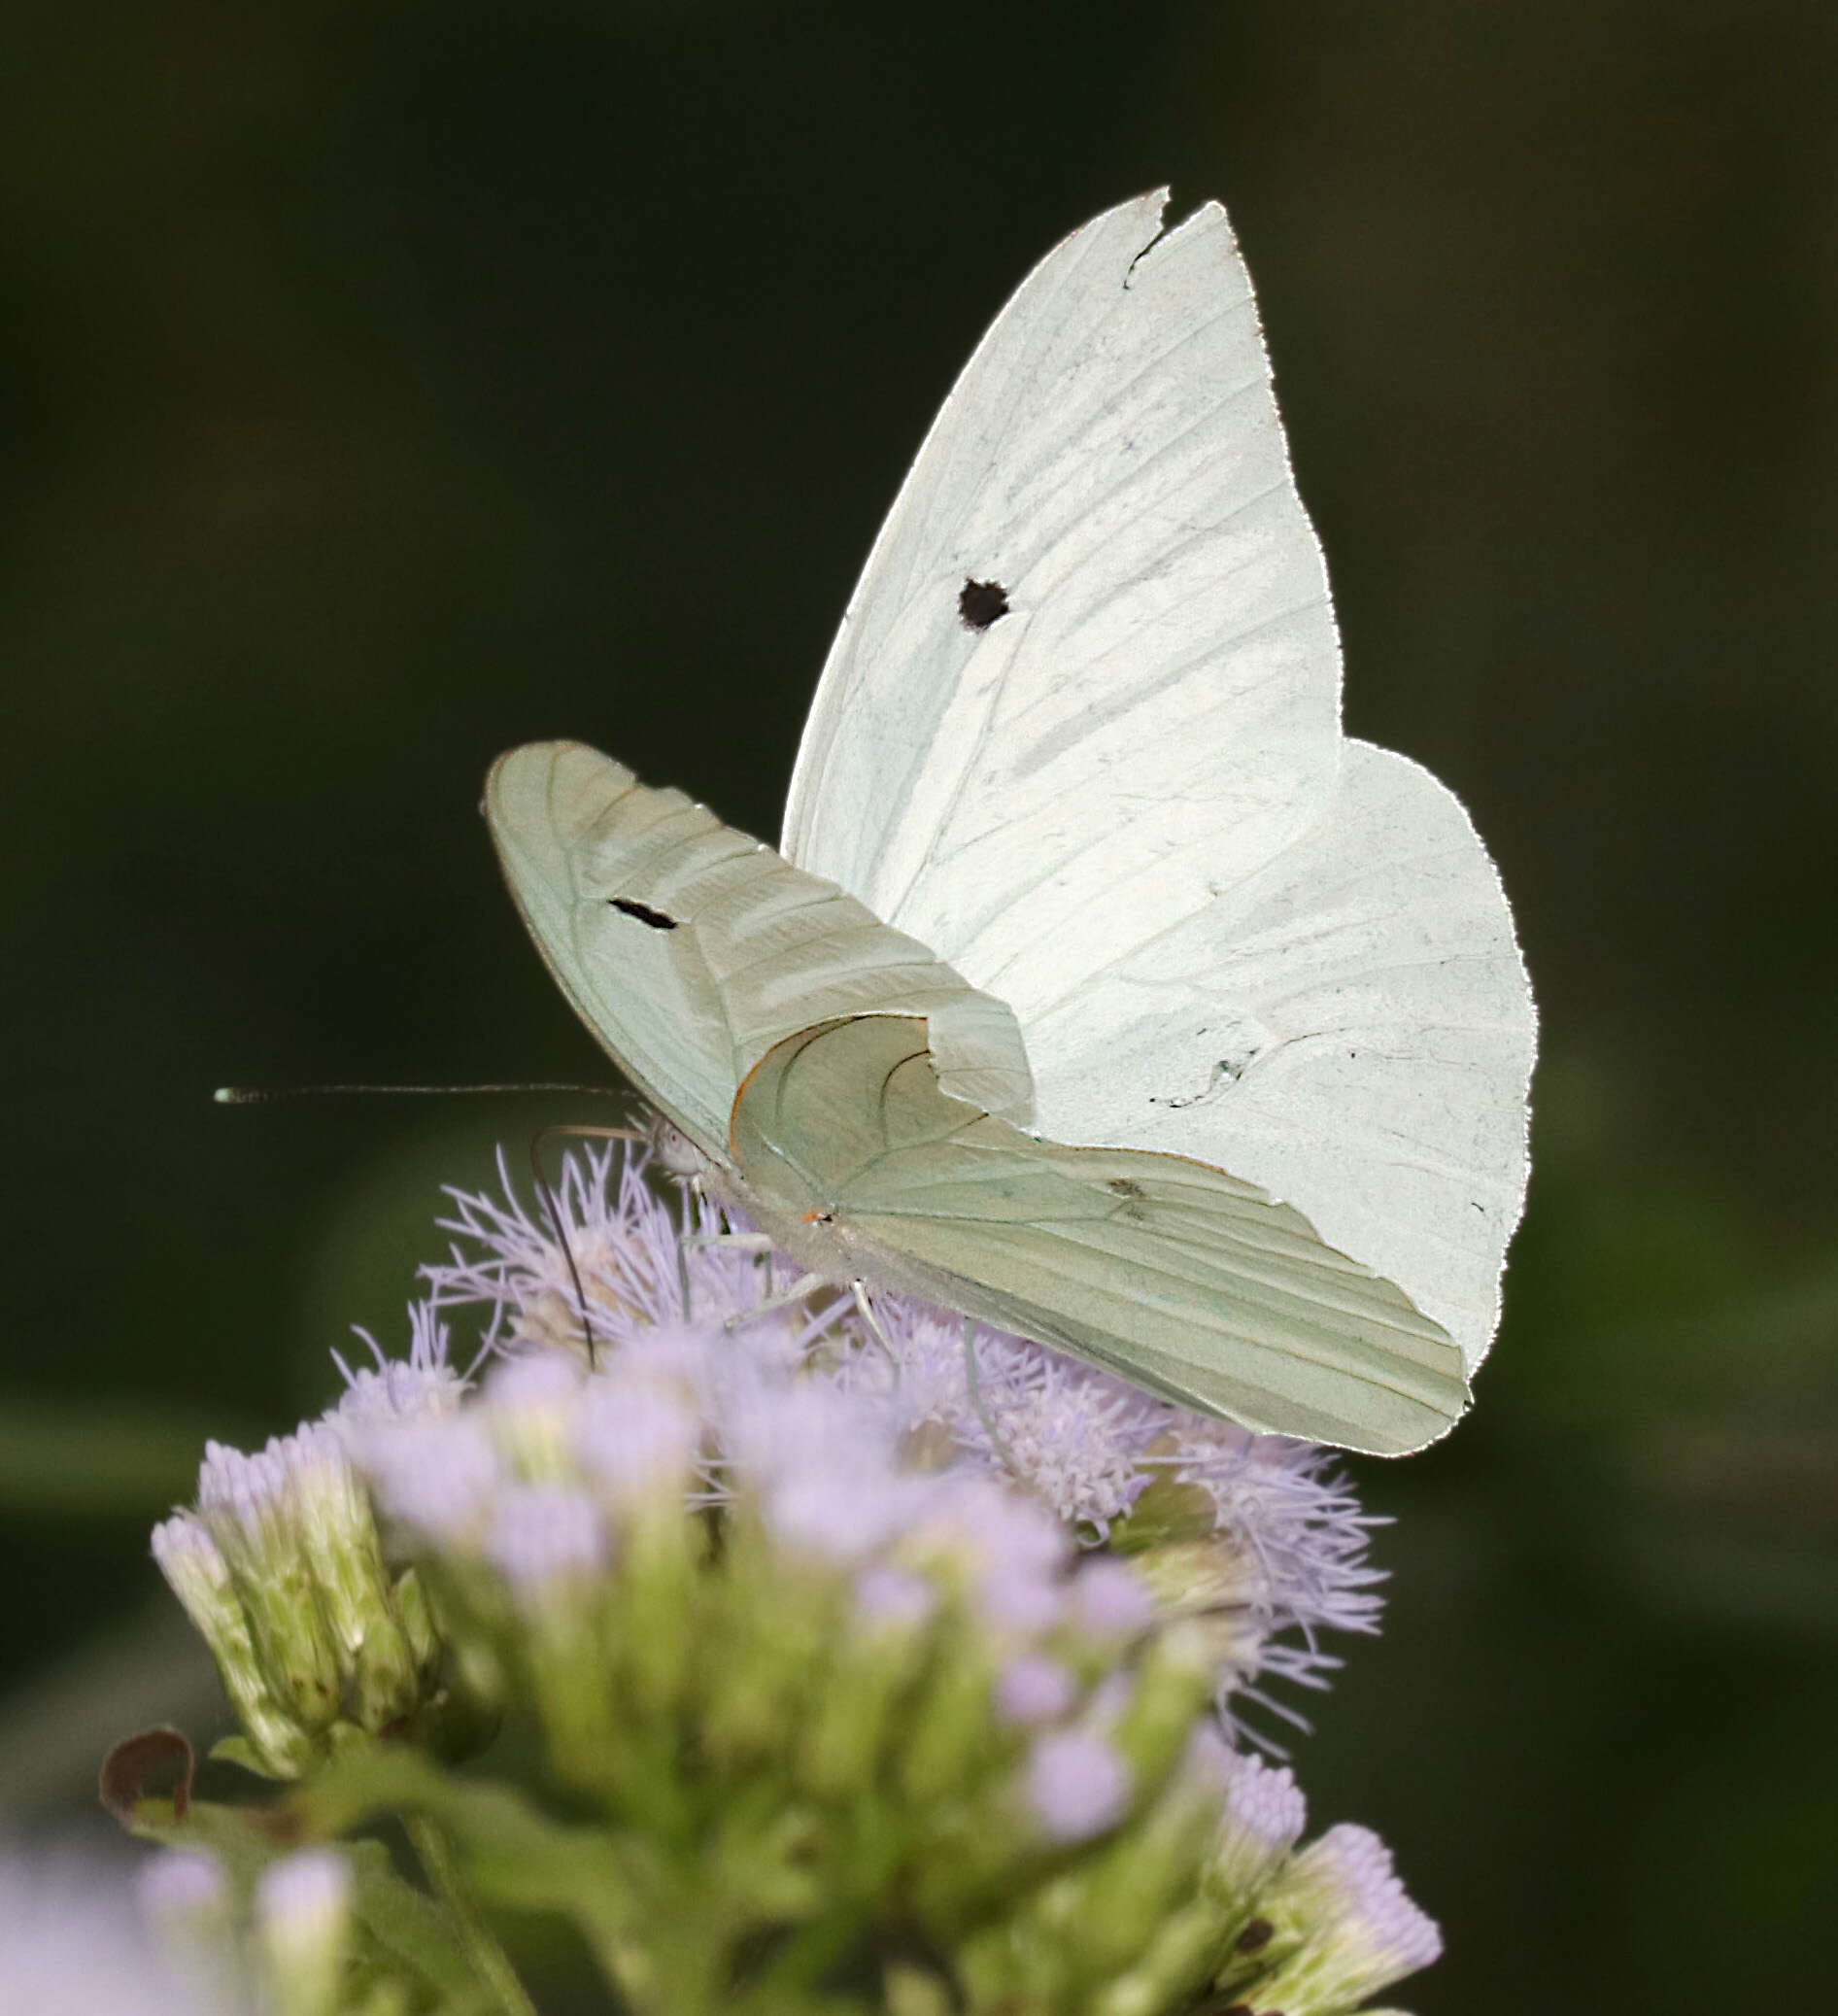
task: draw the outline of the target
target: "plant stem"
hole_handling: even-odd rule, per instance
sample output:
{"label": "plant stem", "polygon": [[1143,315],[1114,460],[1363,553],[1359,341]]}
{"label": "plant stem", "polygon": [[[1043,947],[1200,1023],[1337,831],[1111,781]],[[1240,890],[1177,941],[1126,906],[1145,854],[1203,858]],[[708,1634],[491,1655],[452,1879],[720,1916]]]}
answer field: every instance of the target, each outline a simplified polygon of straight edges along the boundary
{"label": "plant stem", "polygon": [[450,1919],[458,1941],[476,1978],[488,1990],[502,2016],[537,2016],[536,2010],[495,1935],[492,1932],[459,1868],[450,1843],[438,1824],[425,1816],[406,1817],[407,1832],[432,1887]]}

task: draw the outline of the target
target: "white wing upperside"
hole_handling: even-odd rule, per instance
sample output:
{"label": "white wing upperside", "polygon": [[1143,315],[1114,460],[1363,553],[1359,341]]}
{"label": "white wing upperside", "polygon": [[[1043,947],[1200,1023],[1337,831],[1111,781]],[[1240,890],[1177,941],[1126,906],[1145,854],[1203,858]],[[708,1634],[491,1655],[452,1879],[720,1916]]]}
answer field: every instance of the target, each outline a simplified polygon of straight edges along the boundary
{"label": "white wing upperside", "polygon": [[[1499,1273],[1525,1193],[1525,1100],[1535,1036],[1531,999],[1497,873],[1456,801],[1415,765],[1340,736],[1338,646],[1320,553],[1292,482],[1248,283],[1222,211],[1210,204],[1157,241],[1158,196],[1102,215],[1048,255],[999,318],[948,398],[877,541],[829,660],[800,753],[784,833],[787,854],[837,881],[1016,1009],[1036,1079],[1038,1127],[1056,1140],[1177,1152],[1249,1179],[1298,1208],[1328,1241],[1396,1281],[1479,1361],[1497,1322]],[[979,633],[958,619],[964,580],[999,581],[1010,609]]]}
{"label": "white wing upperside", "polygon": [[[1339,652],[1322,558],[1292,481],[1249,282],[1222,209],[1209,203],[1158,240],[1162,195],[1119,206],[1073,233],[1036,269],[986,335],[939,415],[871,553],[824,672],[799,754],[783,833],[786,857],[838,884],[1014,1008],[1023,1028],[1121,951],[1165,930],[1271,858],[1321,815],[1334,782],[1339,747]],[[967,584],[999,588],[1007,610],[978,632],[959,610]]]}
{"label": "white wing upperside", "polygon": [[1331,815],[1259,872],[1156,940],[1132,949],[1026,1031],[1040,1128],[1058,1138],[1159,1149],[1220,1165],[1296,1206],[1326,1240],[1398,1283],[1459,1343],[1471,1371],[1484,1353],[1497,1321],[1501,1268],[1526,1191],[1526,1093],[1536,1041],[1532,1001],[1499,877],[1458,801],[1429,773],[1400,755],[1349,738]]}
{"label": "white wing upperside", "polygon": [[506,877],[534,940],[573,1007],[625,1072],[711,1160],[728,1162],[731,1111],[740,1080],[777,1041],[830,1015],[892,1013],[926,1017],[942,1083],[952,1097],[1026,1118],[1032,1098],[1025,1054],[1011,1012],[827,882],[791,867],[773,851],[675,791],[646,788],[623,766],[577,742],[526,744],[497,760],[487,784],[486,812]]}

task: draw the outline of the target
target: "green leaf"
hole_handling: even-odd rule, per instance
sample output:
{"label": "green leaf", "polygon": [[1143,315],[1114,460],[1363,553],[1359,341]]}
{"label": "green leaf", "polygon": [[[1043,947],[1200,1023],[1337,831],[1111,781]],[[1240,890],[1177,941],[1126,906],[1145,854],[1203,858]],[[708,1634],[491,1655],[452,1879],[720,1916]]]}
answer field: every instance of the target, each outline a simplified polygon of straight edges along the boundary
{"label": "green leaf", "polygon": [[465,1862],[467,1878],[486,1900],[517,1909],[560,1911],[575,1918],[591,1935],[622,1935],[630,1920],[634,1860],[628,1847],[600,1828],[550,1821],[521,1794],[499,1784],[454,1777],[417,1752],[390,1745],[343,1758],[294,1795],[289,1808],[314,1835],[337,1835],[381,1815],[421,1814],[438,1822]]}
{"label": "green leaf", "polygon": [[257,1777],[272,1782],[281,1782],[247,1738],[241,1735],[231,1735],[219,1739],[207,1754],[212,1760],[230,1762]]}

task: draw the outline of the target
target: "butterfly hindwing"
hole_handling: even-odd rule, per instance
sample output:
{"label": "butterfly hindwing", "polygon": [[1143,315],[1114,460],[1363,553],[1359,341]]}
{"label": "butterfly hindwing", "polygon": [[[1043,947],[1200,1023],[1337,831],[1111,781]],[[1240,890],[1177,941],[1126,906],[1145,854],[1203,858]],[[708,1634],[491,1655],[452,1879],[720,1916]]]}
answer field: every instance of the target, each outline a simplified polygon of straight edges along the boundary
{"label": "butterfly hindwing", "polygon": [[749,1187],[742,1201],[766,1222],[792,1225],[818,1215],[864,1272],[1004,1329],[1062,1348],[1174,1400],[1252,1426],[1386,1454],[1420,1447],[1447,1429],[1468,1402],[1460,1352],[1401,1290],[1324,1244],[1302,1216],[1245,1181],[1174,1155],[1074,1147],[1034,1137],[994,1116],[973,1114],[939,1093],[921,1022],[883,1015],[828,1023],[779,1042],[747,1078],[733,1111],[732,1158]]}

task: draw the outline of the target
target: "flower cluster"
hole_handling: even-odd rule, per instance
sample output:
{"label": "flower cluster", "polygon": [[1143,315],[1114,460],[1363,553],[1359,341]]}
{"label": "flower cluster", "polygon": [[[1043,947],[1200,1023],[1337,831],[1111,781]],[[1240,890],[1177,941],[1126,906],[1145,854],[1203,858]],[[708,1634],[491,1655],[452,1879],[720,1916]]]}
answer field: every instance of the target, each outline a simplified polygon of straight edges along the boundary
{"label": "flower cluster", "polygon": [[154,1559],[212,1651],[243,1729],[226,1754],[267,1777],[294,1778],[352,1732],[402,1731],[453,1706],[439,1679],[439,1641],[416,1574],[388,1565],[371,1501],[349,1458],[353,1441],[381,1424],[440,1416],[456,1407],[463,1385],[448,1365],[446,1334],[425,1311],[417,1316],[410,1357],[348,1376],[348,1390],[332,1413],[252,1454],[210,1443],[200,1473],[196,1509],[176,1512],[152,1535]]}
{"label": "flower cluster", "polygon": [[1102,1371],[1018,1338],[979,1328],[907,1296],[876,1294],[872,1333],[850,1299],[827,1295],[781,1307],[777,1283],[797,1271],[747,1242],[747,1229],[689,1188],[675,1210],[644,1179],[643,1162],[603,1148],[565,1165],[552,1225],[523,1207],[500,1162],[501,1196],[454,1192],[449,1260],[423,1270],[434,1311],[485,1307],[488,1342],[508,1352],[547,1344],[586,1355],[685,1321],[740,1326],[752,1346],[870,1401],[915,1459],[969,1469],[1024,1488],[1082,1536],[1141,1559],[1167,1602],[1209,1621],[1222,1710],[1234,1715],[1236,1694],[1295,1722],[1294,1711],[1256,1689],[1262,1675],[1316,1688],[1340,1661],[1321,1647],[1322,1631],[1371,1632],[1378,1626],[1380,1575],[1366,1560],[1371,1525],[1327,1450],[1284,1437],[1261,1436],[1174,1407]]}
{"label": "flower cluster", "polygon": [[[242,1731],[219,1752],[295,1786],[284,1828],[144,1805],[139,1829],[231,1868],[237,1951],[306,1984],[299,2016],[528,2006],[484,1922],[494,1905],[568,1920],[624,2006],[635,2012],[944,2011],[1138,2016],[1203,2008],[1337,2016],[1436,1957],[1436,1930],[1405,1896],[1376,1835],[1340,1826],[1305,1847],[1303,1799],[1286,1768],[1231,1747],[1232,1709],[1261,1674],[1319,1681],[1318,1628],[1374,1625],[1364,1519],[1318,1451],[1201,1421],[1052,1353],[892,1297],[787,1296],[779,1258],[698,1195],[660,1196],[633,1162],[597,1154],[565,1175],[555,1240],[514,1201],[462,1195],[406,1361],[362,1368],[329,1414],[254,1455],[209,1450],[196,1503],[155,1532],[156,1558],[214,1650]],[[353,1849],[315,1849],[389,1816],[408,1828],[438,1905]],[[221,1920],[222,1886],[170,1863],[168,1926]],[[464,1305],[485,1305],[485,1374],[455,1373],[445,1324]],[[451,1942],[410,1936],[429,1907],[453,1914]],[[278,1910],[300,1944],[282,1964]]]}

